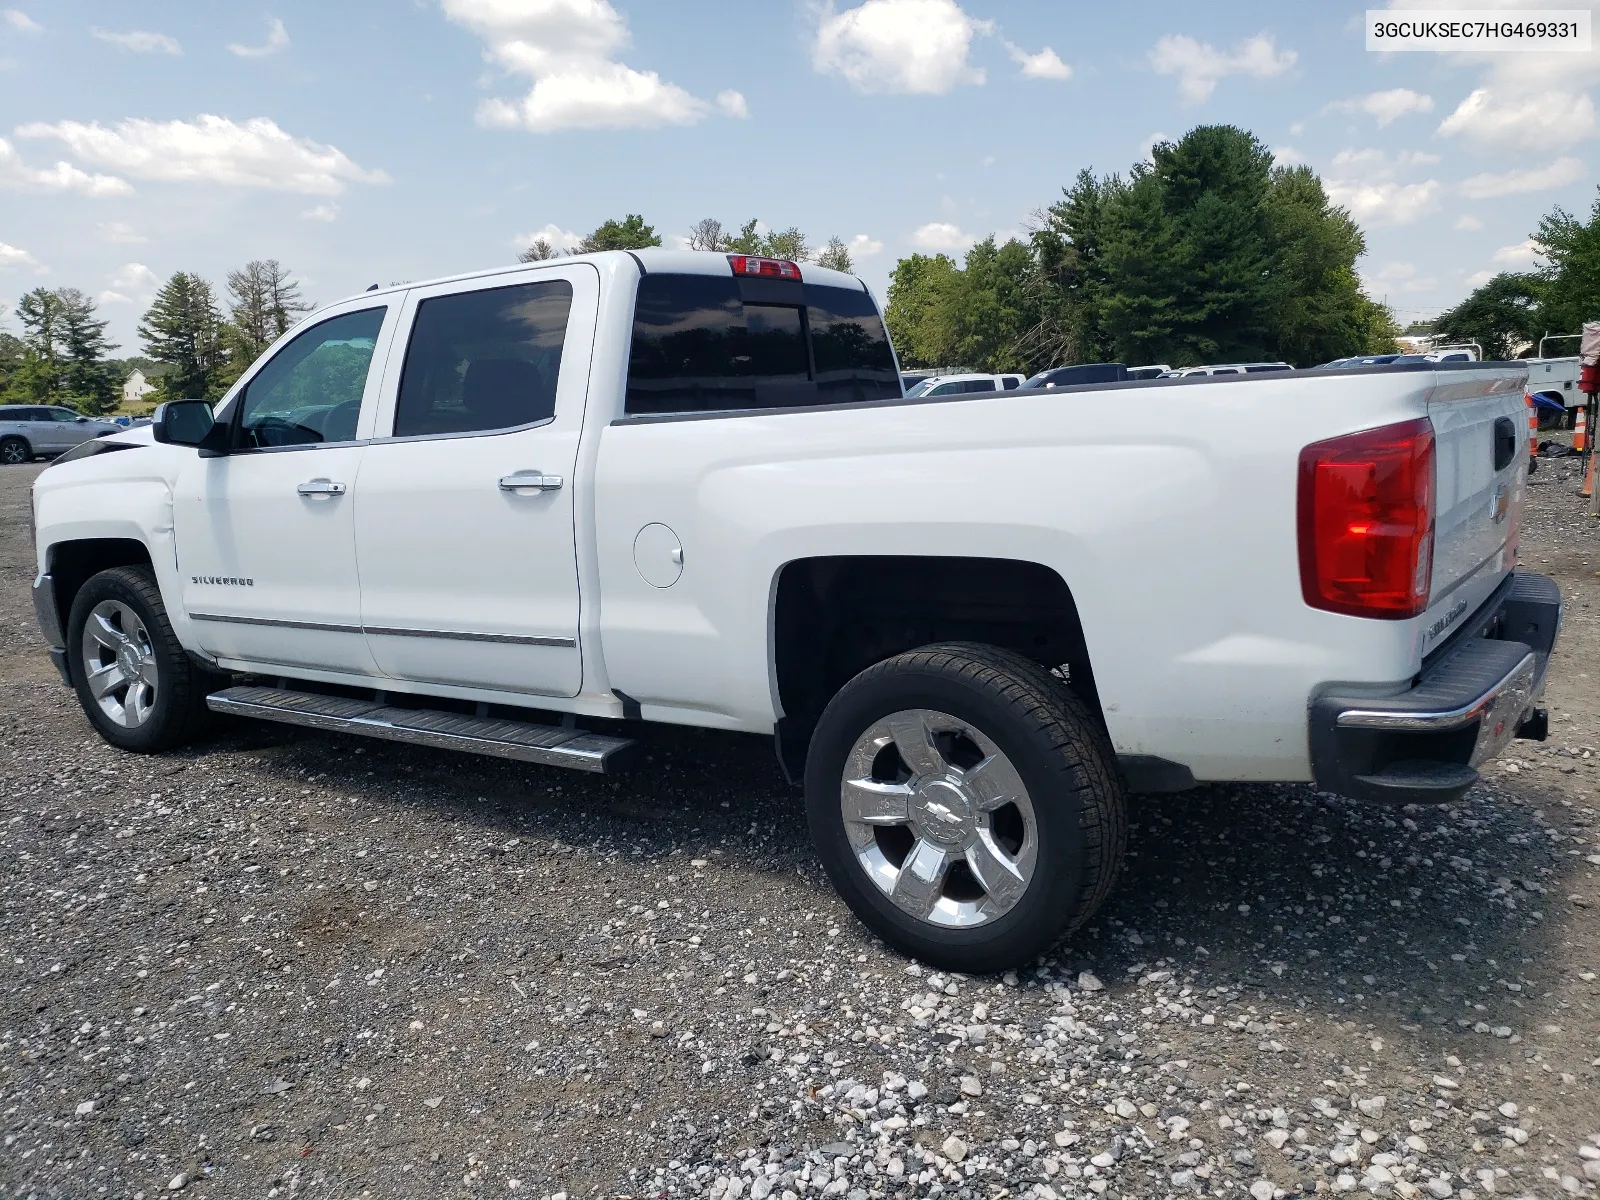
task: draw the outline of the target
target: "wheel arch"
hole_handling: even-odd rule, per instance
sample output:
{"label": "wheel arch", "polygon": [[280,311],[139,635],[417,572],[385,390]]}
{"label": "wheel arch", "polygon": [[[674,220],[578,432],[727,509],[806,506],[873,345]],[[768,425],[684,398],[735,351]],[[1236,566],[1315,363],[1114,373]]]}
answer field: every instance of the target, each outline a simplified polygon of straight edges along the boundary
{"label": "wheel arch", "polygon": [[139,565],[154,568],[152,556],[143,542],[132,538],[105,537],[76,539],[53,543],[45,550],[44,565],[53,585],[54,600],[61,629],[66,631],[74,599],[88,579],[103,570],[121,566]]}
{"label": "wheel arch", "polygon": [[1071,588],[1054,568],[1027,559],[916,555],[849,555],[800,558],[786,563],[778,573],[772,591],[770,668],[781,714],[776,731],[780,761],[792,782],[801,778],[812,729],[829,699],[861,670],[904,651],[938,642],[978,642],[1017,652],[1057,673],[1104,727],[1104,720],[1082,622]]}

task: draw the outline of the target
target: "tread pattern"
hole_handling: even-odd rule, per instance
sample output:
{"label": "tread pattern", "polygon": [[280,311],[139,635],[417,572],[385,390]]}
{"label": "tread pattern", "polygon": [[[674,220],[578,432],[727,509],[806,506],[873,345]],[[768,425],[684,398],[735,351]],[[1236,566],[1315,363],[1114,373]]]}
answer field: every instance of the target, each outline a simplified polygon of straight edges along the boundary
{"label": "tread pattern", "polygon": [[1115,753],[1098,720],[1080,698],[1040,664],[1016,652],[981,643],[948,642],[930,645],[884,660],[862,672],[858,679],[926,670],[943,675],[957,674],[994,695],[1014,710],[1019,719],[1035,724],[1051,742],[1063,791],[1073,793],[1079,804],[1079,823],[1085,845],[1084,882],[1061,935],[1066,936],[1081,928],[1114,890],[1123,863],[1128,825],[1125,788],[1115,768]]}
{"label": "tread pattern", "polygon": [[[154,574],[148,567],[130,565],[107,569],[93,576],[78,593],[80,597],[95,583],[115,584],[133,593],[145,610],[148,631],[161,661],[162,683],[169,691],[169,702],[164,726],[146,745],[124,745],[120,748],[145,753],[154,753],[175,747],[193,739],[214,722],[205,700],[213,678],[191,662],[172,628]],[[71,647],[74,675],[79,673],[79,645]],[[81,628],[75,620],[72,625],[81,644]],[[89,710],[90,700],[84,699],[85,709]]]}

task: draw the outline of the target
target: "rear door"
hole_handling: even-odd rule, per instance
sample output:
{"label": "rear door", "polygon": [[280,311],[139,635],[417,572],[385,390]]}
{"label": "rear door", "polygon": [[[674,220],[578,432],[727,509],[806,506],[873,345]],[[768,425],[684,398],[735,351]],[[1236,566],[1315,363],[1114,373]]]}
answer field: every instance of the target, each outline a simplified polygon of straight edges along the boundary
{"label": "rear door", "polygon": [[1435,542],[1429,608],[1424,623],[1424,653],[1449,636],[1463,617],[1475,611],[1515,564],[1516,538],[1527,481],[1528,435],[1521,369],[1481,367],[1438,371],[1427,409],[1435,432],[1436,474]]}
{"label": "rear door", "polygon": [[589,263],[574,264],[413,290],[406,299],[404,347],[398,343],[375,433],[361,467],[355,527],[362,599],[362,620],[373,658],[384,673],[398,679],[567,697],[580,691],[579,600],[575,537],[576,472],[599,295],[599,274]]}

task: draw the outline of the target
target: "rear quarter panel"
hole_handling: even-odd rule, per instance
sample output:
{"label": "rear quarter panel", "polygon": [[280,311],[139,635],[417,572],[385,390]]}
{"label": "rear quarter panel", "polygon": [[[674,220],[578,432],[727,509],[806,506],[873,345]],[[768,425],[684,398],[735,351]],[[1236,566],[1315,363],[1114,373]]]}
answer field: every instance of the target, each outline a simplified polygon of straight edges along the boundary
{"label": "rear quarter panel", "polygon": [[[1298,450],[1312,441],[1422,415],[1434,374],[1419,373],[1223,377],[838,409],[709,418],[616,422],[603,430],[594,476],[601,629],[610,684],[641,701],[646,717],[767,732],[779,714],[770,632],[774,584],[784,564],[805,557],[856,553],[1010,557],[1050,566],[1072,589],[1083,621],[1108,728],[1118,752],[1152,754],[1188,764],[1199,779],[1308,779],[1307,697],[1332,682],[1396,688],[1415,671],[1420,623],[1361,620],[1309,609],[1300,596],[1295,508]],[[670,588],[651,587],[633,564],[633,539],[652,521],[669,525],[684,547],[683,576]]]}

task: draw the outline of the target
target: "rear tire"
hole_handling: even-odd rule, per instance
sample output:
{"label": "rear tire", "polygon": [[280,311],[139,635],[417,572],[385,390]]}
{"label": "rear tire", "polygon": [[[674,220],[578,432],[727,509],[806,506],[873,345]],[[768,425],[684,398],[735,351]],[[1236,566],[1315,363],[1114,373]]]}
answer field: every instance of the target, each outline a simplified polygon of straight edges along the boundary
{"label": "rear tire", "polygon": [[7,465],[20,465],[31,461],[33,457],[32,448],[26,440],[20,437],[12,436],[0,440],[0,463]]}
{"label": "rear tire", "polygon": [[1126,841],[1126,800],[1108,738],[1086,706],[1038,663],[985,644],[950,643],[924,647],[878,663],[853,678],[828,704],[813,735],[806,766],[806,803],[813,840],[833,883],[854,913],[888,944],[931,965],[966,972],[988,972],[1025,964],[1085,922],[1113,889]]}
{"label": "rear tire", "polygon": [[189,742],[211,723],[204,697],[219,681],[192,662],[173,633],[154,575],[147,566],[121,566],[91,576],[74,597],[67,629],[67,649],[74,688],[92,725],[106,741],[122,749],[140,753],[156,753]]}

